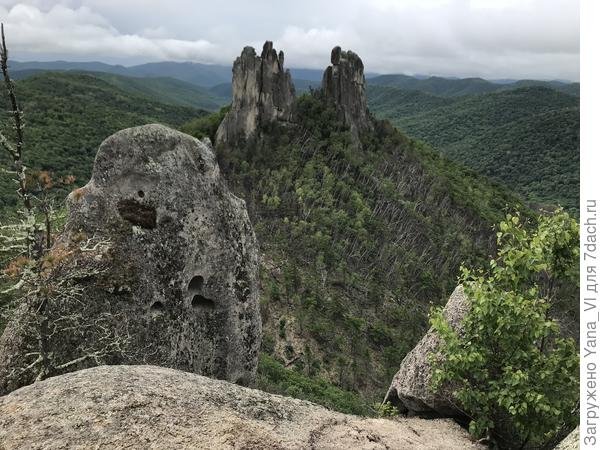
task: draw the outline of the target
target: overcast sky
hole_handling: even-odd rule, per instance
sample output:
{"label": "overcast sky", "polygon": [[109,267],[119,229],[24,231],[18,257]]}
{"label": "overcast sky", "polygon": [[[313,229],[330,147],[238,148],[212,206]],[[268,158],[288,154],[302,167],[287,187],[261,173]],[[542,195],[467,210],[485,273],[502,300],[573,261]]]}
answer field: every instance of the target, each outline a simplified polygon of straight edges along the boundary
{"label": "overcast sky", "polygon": [[129,65],[143,62],[169,60],[229,64],[245,45],[261,46],[265,39],[273,40],[276,48],[284,50],[288,67],[324,68],[328,63],[331,48],[336,45],[353,50],[361,56],[368,72],[470,76],[493,78],[579,79],[579,0],[253,0],[62,0],[0,0],[0,18],[5,24],[8,43],[14,60],[45,60],[62,59],[84,61],[96,60]]}

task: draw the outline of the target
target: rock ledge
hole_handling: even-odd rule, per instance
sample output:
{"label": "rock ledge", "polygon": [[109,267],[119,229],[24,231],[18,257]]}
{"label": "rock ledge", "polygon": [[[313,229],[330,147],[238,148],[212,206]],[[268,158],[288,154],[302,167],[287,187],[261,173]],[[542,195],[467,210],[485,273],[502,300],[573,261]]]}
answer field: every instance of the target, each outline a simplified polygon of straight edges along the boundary
{"label": "rock ledge", "polygon": [[483,449],[470,441],[466,432],[449,420],[400,419],[396,420],[366,419],[334,412],[305,401],[274,395],[197,375],[153,366],[102,366],[56,377],[22,388],[0,399],[0,448],[5,450],[24,449],[142,448],[227,449],[405,449],[422,450]]}

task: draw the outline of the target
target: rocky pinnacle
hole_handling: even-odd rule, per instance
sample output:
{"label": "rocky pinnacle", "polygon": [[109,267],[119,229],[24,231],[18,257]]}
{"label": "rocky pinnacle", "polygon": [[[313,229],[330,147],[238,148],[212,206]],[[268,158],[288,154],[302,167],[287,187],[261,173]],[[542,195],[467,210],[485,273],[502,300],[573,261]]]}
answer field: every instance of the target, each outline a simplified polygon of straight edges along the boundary
{"label": "rocky pinnacle", "polygon": [[241,139],[245,139],[255,132],[261,124],[277,121],[290,121],[292,114],[292,106],[295,94],[290,72],[284,69],[284,52],[277,53],[271,41],[266,41],[259,57],[253,47],[245,47],[239,57],[234,62],[232,83],[233,97],[231,109],[227,114],[217,131],[216,140],[216,145],[229,145],[237,143]]}
{"label": "rocky pinnacle", "polygon": [[354,135],[371,128],[371,124],[368,117],[365,87],[364,66],[359,56],[350,50],[344,52],[338,45],[331,51],[331,64],[325,71],[323,76],[322,87],[325,97],[335,105],[340,117],[350,128]]}

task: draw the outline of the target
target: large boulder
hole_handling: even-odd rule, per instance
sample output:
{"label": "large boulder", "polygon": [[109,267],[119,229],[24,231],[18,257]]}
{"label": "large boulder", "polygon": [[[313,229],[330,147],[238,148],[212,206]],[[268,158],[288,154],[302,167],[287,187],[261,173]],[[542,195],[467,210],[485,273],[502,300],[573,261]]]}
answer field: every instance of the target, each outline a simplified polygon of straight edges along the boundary
{"label": "large boulder", "polygon": [[[440,343],[440,338],[434,330],[430,329],[412,351],[408,353],[402,362],[399,370],[394,377],[385,399],[396,406],[403,412],[421,415],[462,416],[461,412],[453,402],[450,387],[445,385],[435,393],[431,388],[431,381],[433,370],[430,360],[430,355],[437,353]],[[448,322],[455,330],[459,330],[460,326],[470,307],[470,303],[465,294],[462,286],[458,286],[451,295],[444,309],[443,313]]]}
{"label": "large boulder", "polygon": [[104,366],[71,373],[39,382],[0,398],[0,448],[7,450],[26,449],[89,449],[93,448],[170,449],[377,449],[447,450],[484,449],[469,440],[468,433],[450,420],[427,420],[414,418],[382,419],[366,419],[334,412],[305,401],[274,395],[197,375],[153,366]]}
{"label": "large boulder", "polygon": [[322,87],[325,97],[334,104],[340,117],[355,135],[372,127],[367,108],[367,102],[365,86],[364,67],[362,60],[357,54],[351,51],[344,51],[337,45],[331,52],[331,65],[326,68],[323,76]]}
{"label": "large boulder", "polygon": [[42,263],[44,272],[39,290],[29,293],[0,337],[0,395],[44,377],[101,364],[134,364],[147,363],[175,368],[241,383],[251,383],[256,372],[261,329],[258,299],[258,248],[244,202],[230,193],[221,176],[208,140],[202,141],[160,125],[149,125],[119,131],[100,145],[90,183],[70,194],[68,201],[69,211],[64,231]]}
{"label": "large boulder", "polygon": [[232,85],[233,97],[231,108],[218,128],[216,136],[216,145],[233,145],[253,134],[260,125],[275,121],[289,122],[292,117],[292,108],[295,95],[294,87],[289,70],[284,70],[284,52],[277,53],[271,41],[265,41],[260,58],[256,53],[255,49],[251,47],[244,47],[241,56],[234,61]]}

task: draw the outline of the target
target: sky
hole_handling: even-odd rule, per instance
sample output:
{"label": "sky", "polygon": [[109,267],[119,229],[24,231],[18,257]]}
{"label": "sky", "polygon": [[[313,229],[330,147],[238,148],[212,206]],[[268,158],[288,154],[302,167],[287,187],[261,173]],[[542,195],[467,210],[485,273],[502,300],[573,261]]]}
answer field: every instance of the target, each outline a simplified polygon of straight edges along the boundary
{"label": "sky", "polygon": [[247,44],[259,49],[265,40],[272,40],[276,49],[285,51],[286,66],[300,68],[325,68],[329,63],[330,51],[336,45],[353,50],[361,56],[368,72],[417,74],[464,77],[479,76],[490,79],[511,78],[560,79],[575,81],[579,80],[579,0],[270,0],[59,0],[0,0],[0,20],[4,23],[11,57],[16,60],[41,60],[100,61],[128,65],[157,61],[188,61],[229,65]]}

